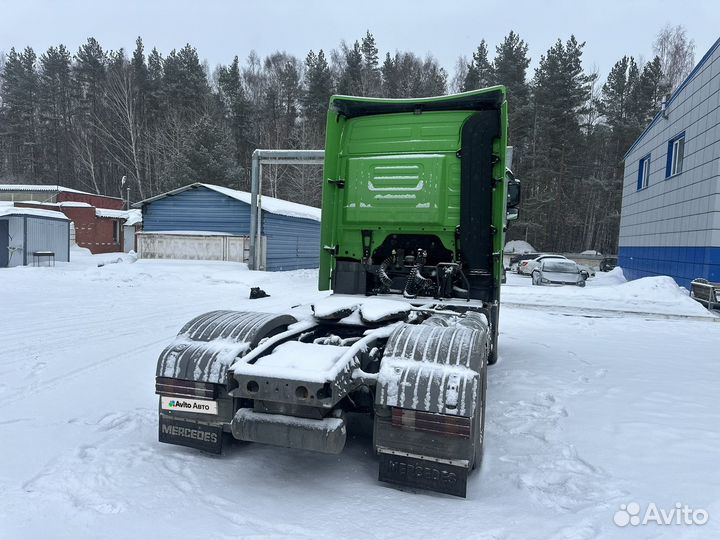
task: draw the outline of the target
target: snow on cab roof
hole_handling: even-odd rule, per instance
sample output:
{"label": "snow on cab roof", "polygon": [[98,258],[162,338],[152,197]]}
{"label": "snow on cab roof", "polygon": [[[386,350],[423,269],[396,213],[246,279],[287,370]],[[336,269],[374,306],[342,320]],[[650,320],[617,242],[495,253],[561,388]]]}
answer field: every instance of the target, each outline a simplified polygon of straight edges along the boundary
{"label": "snow on cab roof", "polygon": [[[321,216],[321,210],[317,208],[276,198],[263,195],[261,198],[262,211],[293,217],[315,220],[320,222]],[[165,193],[133,204],[133,207],[139,208],[146,204],[163,198],[167,196],[177,194],[196,187],[204,187],[245,203],[249,205],[251,202],[251,193],[211,184],[201,183],[197,182]]]}
{"label": "snow on cab roof", "polygon": [[5,216],[32,216],[58,219],[68,221],[70,220],[62,213],[57,211],[31,208],[8,206],[0,206],[0,217]]}

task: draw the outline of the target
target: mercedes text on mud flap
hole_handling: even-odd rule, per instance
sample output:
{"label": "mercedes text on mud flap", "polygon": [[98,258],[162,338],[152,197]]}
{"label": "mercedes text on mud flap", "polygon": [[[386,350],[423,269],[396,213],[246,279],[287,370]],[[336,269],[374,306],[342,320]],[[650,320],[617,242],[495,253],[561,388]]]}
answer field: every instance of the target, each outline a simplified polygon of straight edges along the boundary
{"label": "mercedes text on mud flap", "polygon": [[465,497],[468,473],[482,461],[487,365],[496,362],[502,251],[509,207],[517,203],[518,189],[508,201],[505,156],[507,125],[504,87],[493,88],[438,98],[395,100],[334,96],[328,114],[324,175],[320,289],[335,292],[297,315],[223,311],[207,313],[189,322],[158,360],[156,389],[160,397],[160,441],[219,453],[225,433],[239,440],[335,454],[343,450],[347,435],[347,414],[362,413],[373,418],[373,447],[378,456],[380,481]]}

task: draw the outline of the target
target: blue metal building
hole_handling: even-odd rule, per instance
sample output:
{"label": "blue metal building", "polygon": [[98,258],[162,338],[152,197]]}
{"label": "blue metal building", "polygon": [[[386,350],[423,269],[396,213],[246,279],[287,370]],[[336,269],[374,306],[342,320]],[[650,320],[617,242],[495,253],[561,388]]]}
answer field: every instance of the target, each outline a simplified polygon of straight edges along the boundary
{"label": "blue metal building", "polygon": [[713,281],[720,280],[720,40],[719,38],[688,76],[671,95],[664,107],[626,153],[619,241],[619,263],[628,279],[657,275],[671,275],[679,285],[688,287],[692,279],[701,277]]}
{"label": "blue metal building", "polygon": [[[142,208],[144,233],[211,233],[238,236],[248,236],[250,231],[250,193],[208,184],[196,183],[138,202],[132,206]],[[266,240],[266,269],[274,271],[319,267],[320,233],[320,209],[270,197],[262,196],[261,231]]]}

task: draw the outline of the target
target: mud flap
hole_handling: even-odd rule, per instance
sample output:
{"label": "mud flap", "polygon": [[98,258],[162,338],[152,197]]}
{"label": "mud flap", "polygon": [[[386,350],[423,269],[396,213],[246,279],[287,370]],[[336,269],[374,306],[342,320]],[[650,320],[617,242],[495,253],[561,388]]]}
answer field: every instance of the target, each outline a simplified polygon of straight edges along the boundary
{"label": "mud flap", "polygon": [[467,479],[469,471],[468,462],[464,460],[437,460],[425,459],[421,456],[393,451],[387,449],[379,448],[379,481],[461,497],[466,497]]}
{"label": "mud flap", "polygon": [[220,454],[222,450],[222,427],[194,422],[191,422],[170,418],[164,415],[160,415],[159,428],[159,442],[184,446],[216,454]]}

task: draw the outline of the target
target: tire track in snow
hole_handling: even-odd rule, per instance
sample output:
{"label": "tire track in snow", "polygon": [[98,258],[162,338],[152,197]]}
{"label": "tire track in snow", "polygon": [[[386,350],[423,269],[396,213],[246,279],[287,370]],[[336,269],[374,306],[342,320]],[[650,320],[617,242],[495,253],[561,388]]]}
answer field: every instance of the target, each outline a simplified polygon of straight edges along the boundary
{"label": "tire track in snow", "polygon": [[0,404],[4,406],[19,400],[26,396],[29,390],[34,394],[53,387],[62,382],[73,379],[87,372],[98,368],[106,364],[148,349],[159,343],[165,342],[169,342],[175,334],[169,336],[165,336],[159,339],[144,343],[135,348],[129,349],[121,353],[115,354],[77,368],[66,371],[63,375],[56,376],[47,380],[42,383],[33,385],[29,387],[24,387],[9,394],[0,400]]}

